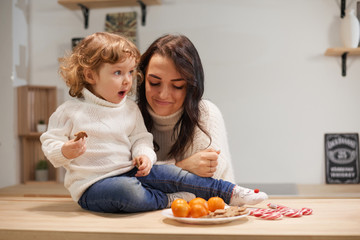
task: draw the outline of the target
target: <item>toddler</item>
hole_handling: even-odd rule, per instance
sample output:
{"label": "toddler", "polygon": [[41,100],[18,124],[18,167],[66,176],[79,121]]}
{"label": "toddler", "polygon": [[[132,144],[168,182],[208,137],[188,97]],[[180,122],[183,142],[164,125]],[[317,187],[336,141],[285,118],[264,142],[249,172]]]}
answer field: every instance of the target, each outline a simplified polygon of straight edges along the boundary
{"label": "toddler", "polygon": [[[188,201],[197,196],[207,199],[213,196],[219,196],[227,203],[231,205],[256,204],[267,198],[266,194],[262,192],[258,193],[226,181],[199,177],[173,165],[155,165],[156,155],[153,149],[153,138],[146,128],[141,114],[136,103],[127,97],[132,89],[132,82],[137,78],[137,65],[140,57],[140,53],[134,44],[124,37],[109,33],[96,33],[87,37],[76,46],[71,54],[60,59],[60,73],[69,88],[69,94],[74,98],[59,106],[50,118],[47,132],[43,133],[40,138],[44,154],[55,167],[63,166],[66,170],[64,185],[69,191],[73,199],[83,208],[91,211],[112,213],[121,212],[137,212],[154,210],[169,207],[175,198],[183,198]],[[75,141],[75,133],[85,131],[89,137]]]}

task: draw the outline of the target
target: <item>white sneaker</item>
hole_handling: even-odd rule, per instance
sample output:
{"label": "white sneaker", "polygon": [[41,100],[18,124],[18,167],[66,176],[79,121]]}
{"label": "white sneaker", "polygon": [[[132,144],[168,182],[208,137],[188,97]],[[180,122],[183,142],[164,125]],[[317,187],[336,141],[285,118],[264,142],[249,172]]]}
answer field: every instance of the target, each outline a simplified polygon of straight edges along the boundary
{"label": "white sneaker", "polygon": [[168,203],[167,208],[171,207],[172,202],[175,200],[180,198],[186,200],[188,202],[193,199],[197,197],[192,193],[188,192],[177,192],[175,193],[171,193],[167,194],[168,199]]}
{"label": "white sneaker", "polygon": [[262,192],[255,193],[254,190],[238,186],[235,186],[229,205],[234,206],[241,206],[245,204],[252,205],[258,204],[259,203],[267,199],[268,199],[268,195],[266,193]]}

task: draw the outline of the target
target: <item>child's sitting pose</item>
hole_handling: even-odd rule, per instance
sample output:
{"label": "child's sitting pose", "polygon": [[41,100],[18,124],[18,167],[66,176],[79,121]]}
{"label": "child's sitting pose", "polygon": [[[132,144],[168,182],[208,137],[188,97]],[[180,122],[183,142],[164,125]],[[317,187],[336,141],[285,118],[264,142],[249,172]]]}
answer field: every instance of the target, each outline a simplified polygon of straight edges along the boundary
{"label": "child's sitting pose", "polygon": [[[73,50],[72,54],[61,59],[60,72],[70,90],[69,94],[75,98],[62,104],[50,118],[47,132],[41,135],[42,148],[46,156],[56,168],[62,166],[66,169],[65,186],[70,192],[72,197],[82,208],[99,212],[134,212],[154,210],[169,207],[175,198],[183,198],[188,201],[197,196],[207,199],[213,196],[219,196],[227,203],[231,205],[256,204],[267,198],[265,193],[258,193],[225,181],[199,177],[172,165],[154,165],[157,156],[153,150],[153,139],[151,134],[147,132],[142,116],[136,104],[126,96],[132,90],[132,82],[137,73],[136,69],[140,54],[135,45],[125,38],[116,34],[104,33],[96,33],[87,37]],[[75,140],[75,133],[84,131],[88,134],[88,139]],[[140,164],[135,167],[136,162]]]}

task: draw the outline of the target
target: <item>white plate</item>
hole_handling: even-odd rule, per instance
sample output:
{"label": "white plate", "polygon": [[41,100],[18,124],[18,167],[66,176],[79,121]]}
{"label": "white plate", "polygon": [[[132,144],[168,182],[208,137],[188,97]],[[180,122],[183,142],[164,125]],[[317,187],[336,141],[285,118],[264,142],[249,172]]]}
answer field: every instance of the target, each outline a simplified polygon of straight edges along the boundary
{"label": "white plate", "polygon": [[231,222],[238,219],[243,218],[249,215],[249,212],[246,214],[238,216],[222,218],[197,218],[175,217],[173,214],[171,208],[166,209],[162,210],[162,215],[163,215],[168,218],[173,219],[180,222],[190,224],[220,224],[224,223]]}

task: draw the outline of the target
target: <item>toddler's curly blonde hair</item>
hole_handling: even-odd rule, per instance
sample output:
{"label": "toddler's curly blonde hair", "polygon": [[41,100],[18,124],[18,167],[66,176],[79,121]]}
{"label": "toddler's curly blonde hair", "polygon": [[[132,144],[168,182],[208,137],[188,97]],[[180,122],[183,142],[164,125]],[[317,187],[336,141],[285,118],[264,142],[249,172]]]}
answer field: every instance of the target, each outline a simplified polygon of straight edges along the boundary
{"label": "toddler's curly blonde hair", "polygon": [[[82,97],[82,91],[84,87],[88,87],[91,85],[85,80],[84,69],[90,69],[98,73],[101,66],[105,63],[115,64],[115,63],[123,61],[130,57],[134,57],[136,65],[138,64],[140,57],[140,53],[136,46],[129,40],[125,37],[113,33],[99,32],[91,35],[82,40],[73,50],[72,52],[64,57],[59,59],[60,65],[59,72],[69,88],[69,92],[70,96],[79,98]],[[137,76],[137,72],[136,70],[133,76]]]}

